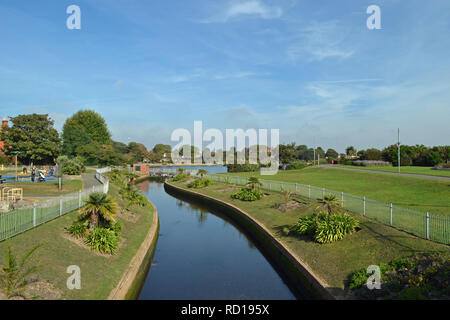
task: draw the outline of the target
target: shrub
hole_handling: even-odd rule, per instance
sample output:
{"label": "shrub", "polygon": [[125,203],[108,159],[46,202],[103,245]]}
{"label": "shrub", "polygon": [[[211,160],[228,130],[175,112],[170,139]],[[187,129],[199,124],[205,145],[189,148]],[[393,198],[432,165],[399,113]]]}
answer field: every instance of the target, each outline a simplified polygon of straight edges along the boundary
{"label": "shrub", "polygon": [[345,235],[353,233],[359,225],[358,221],[349,215],[345,213],[333,215],[320,215],[321,219],[317,219],[317,223],[314,237],[317,242],[322,243],[329,243],[341,240],[345,237]]}
{"label": "shrub", "polygon": [[103,253],[111,254],[115,254],[117,250],[119,243],[119,238],[115,231],[109,229],[103,228],[95,228],[92,234],[88,235],[85,240],[85,243],[94,250]]}
{"label": "shrub", "polygon": [[259,170],[259,166],[255,164],[230,164],[228,165],[227,166],[228,172],[255,172]]}
{"label": "shrub", "polygon": [[80,157],[78,157],[70,159],[66,156],[61,156],[59,157],[58,157],[56,162],[59,164],[62,169],[63,174],[72,175],[79,175],[83,172],[85,172],[84,160]]}
{"label": "shrub", "polygon": [[187,179],[188,177],[189,176],[183,173],[182,173],[180,174],[179,174],[173,177],[172,180],[173,181],[183,181]]}
{"label": "shrub", "polygon": [[392,164],[390,162],[374,160],[355,160],[354,162],[353,160],[353,165],[358,166],[370,167],[371,166],[379,166],[377,167],[384,166],[392,166]]}
{"label": "shrub", "polygon": [[123,229],[123,223],[119,221],[116,222],[112,225],[111,230],[115,233],[117,237],[120,237],[121,234]]}
{"label": "shrub", "polygon": [[253,189],[242,188],[242,189],[231,196],[233,199],[237,199],[245,201],[253,201],[260,200],[264,195],[260,190],[256,189],[251,190]]}
{"label": "shrub", "polygon": [[87,231],[87,227],[85,223],[81,221],[80,221],[72,224],[67,230],[71,235],[78,239],[84,237]]}
{"label": "shrub", "polygon": [[188,188],[202,188],[206,187],[210,185],[212,181],[209,179],[196,179],[187,185]]}
{"label": "shrub", "polygon": [[347,213],[341,213],[332,215],[322,212],[307,216],[300,217],[294,229],[297,234],[304,235],[309,235],[313,237],[316,242],[323,243],[331,243],[343,239],[345,235],[353,233],[359,225],[359,222]]}

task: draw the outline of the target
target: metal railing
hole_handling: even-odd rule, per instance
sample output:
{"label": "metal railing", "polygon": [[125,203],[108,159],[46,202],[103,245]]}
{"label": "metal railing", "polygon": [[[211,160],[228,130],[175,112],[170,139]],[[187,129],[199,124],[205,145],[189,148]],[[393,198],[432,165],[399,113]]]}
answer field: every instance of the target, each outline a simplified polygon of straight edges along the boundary
{"label": "metal railing", "polygon": [[[259,179],[262,184],[261,188],[268,191],[280,192],[289,191],[310,199],[317,199],[322,198],[326,195],[333,194],[342,202],[344,208],[351,212],[373,219],[423,238],[446,244],[450,244],[450,217],[436,214],[419,212],[408,208],[369,199],[353,195],[324,188],[295,183],[265,180]],[[223,175],[208,175],[208,177],[214,181],[222,182],[239,185],[246,185],[249,178]]]}
{"label": "metal railing", "polygon": [[29,230],[54,219],[78,209],[84,205],[83,199],[85,199],[91,194],[97,192],[107,193],[109,189],[109,180],[102,174],[110,171],[110,168],[98,169],[95,175],[98,181],[103,184],[96,186],[78,192],[47,200],[33,203],[27,208],[16,209],[6,213],[0,214],[0,241],[2,241]]}

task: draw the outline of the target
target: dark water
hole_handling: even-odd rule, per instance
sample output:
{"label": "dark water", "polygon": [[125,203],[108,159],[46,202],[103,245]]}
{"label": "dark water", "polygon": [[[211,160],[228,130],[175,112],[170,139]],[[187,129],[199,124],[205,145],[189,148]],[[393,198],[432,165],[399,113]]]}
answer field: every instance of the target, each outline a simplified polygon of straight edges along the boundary
{"label": "dark water", "polygon": [[174,168],[176,169],[182,167],[187,169],[188,170],[193,170],[204,169],[208,171],[208,173],[214,174],[219,173],[226,173],[227,171],[227,167],[225,166],[201,166],[203,165],[195,166],[184,166],[180,165],[178,166],[166,166],[152,167],[155,168]]}
{"label": "dark water", "polygon": [[160,234],[153,262],[140,296],[141,300],[192,299],[222,299],[227,300],[250,299],[296,299],[294,295],[272,266],[255,246],[252,241],[225,217],[218,213],[213,213],[192,203],[177,199],[165,192],[163,183],[147,182],[140,185],[141,189],[156,206],[158,210],[160,221]]}

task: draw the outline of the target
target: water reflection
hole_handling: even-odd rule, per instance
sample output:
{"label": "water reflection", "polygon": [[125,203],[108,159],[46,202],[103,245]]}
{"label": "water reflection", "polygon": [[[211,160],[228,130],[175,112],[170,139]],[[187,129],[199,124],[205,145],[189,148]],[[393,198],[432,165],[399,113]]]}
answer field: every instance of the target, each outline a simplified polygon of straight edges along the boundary
{"label": "water reflection", "polygon": [[180,198],[176,198],[166,193],[161,183],[146,182],[144,187],[140,186],[150,200],[154,202],[158,209],[160,220],[160,235],[154,258],[157,264],[153,264],[143,288],[140,299],[223,299],[227,300],[240,299],[295,299],[294,295],[273,267],[260,252],[255,244],[230,221],[218,212],[212,212],[197,203]]}

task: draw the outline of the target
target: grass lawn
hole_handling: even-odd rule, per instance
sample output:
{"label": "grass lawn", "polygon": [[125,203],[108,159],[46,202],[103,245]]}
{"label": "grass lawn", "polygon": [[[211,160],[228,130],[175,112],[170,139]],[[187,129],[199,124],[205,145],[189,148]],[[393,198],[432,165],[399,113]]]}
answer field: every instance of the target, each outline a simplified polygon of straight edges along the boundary
{"label": "grass lawn", "polygon": [[[316,201],[300,198],[305,204],[295,210],[284,213],[272,207],[276,204],[285,202],[281,193],[270,193],[261,200],[253,202],[248,202],[232,199],[230,185],[214,181],[209,187],[201,189],[193,189],[193,191],[209,195],[235,205],[244,210],[254,218],[264,225],[279,239],[289,247],[321,277],[331,286],[341,293],[344,288],[345,282],[353,272],[373,264],[387,263],[395,258],[408,256],[419,253],[439,252],[449,254],[450,247],[419,238],[361,216],[354,216],[361,222],[361,230],[338,242],[322,245],[314,242],[306,237],[300,237],[293,235],[285,235],[282,230],[295,224],[300,216],[311,214],[317,205]],[[186,182],[170,182],[175,185],[186,188]]]}
{"label": "grass lawn", "polygon": [[376,173],[362,172],[322,168],[306,168],[302,170],[295,170],[279,171],[277,175],[269,176],[260,176],[258,172],[236,173],[231,173],[228,175],[249,177],[256,176],[265,180],[292,182],[326,188],[337,191],[351,194],[396,205],[403,206],[422,212],[429,212],[437,214],[448,215],[450,206],[450,182],[416,178],[407,176],[381,175]]}
{"label": "grass lawn", "polygon": [[[145,238],[153,219],[153,210],[151,206],[131,209],[140,217],[136,222],[128,221],[120,214],[116,215],[124,223],[121,247],[116,255],[107,257],[98,255],[92,251],[82,247],[63,237],[64,228],[70,225],[76,216],[76,211],[10,239],[11,246],[20,257],[37,243],[45,243],[32,257],[30,264],[40,265],[38,276],[52,284],[61,292],[63,299],[106,299],[111,291],[117,284],[126,268]],[[69,265],[78,265],[81,270],[81,290],[67,290],[66,281],[70,275],[65,272]],[[118,197],[118,188],[110,183],[110,194],[118,199],[119,204],[124,205]],[[4,264],[4,254],[7,242],[0,242],[0,264]]]}
{"label": "grass lawn", "polygon": [[67,181],[63,181],[63,189],[61,190],[58,189],[58,181],[51,181],[31,183],[32,182],[12,183],[7,183],[0,185],[0,188],[5,187],[19,188],[23,188],[23,193],[25,198],[32,196],[46,196],[59,195],[77,192],[83,188],[83,184],[81,180],[71,180]]}
{"label": "grass lawn", "polygon": [[[432,167],[405,166],[401,167],[401,173],[428,175],[435,176],[450,177],[450,170],[432,170]],[[390,166],[382,167],[366,167],[362,166],[344,165],[335,165],[344,168],[351,168],[368,170],[388,172],[392,172],[397,173],[399,168]]]}

